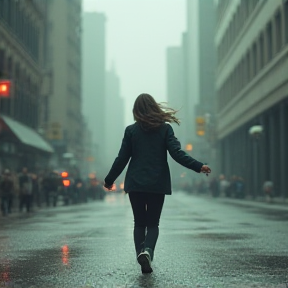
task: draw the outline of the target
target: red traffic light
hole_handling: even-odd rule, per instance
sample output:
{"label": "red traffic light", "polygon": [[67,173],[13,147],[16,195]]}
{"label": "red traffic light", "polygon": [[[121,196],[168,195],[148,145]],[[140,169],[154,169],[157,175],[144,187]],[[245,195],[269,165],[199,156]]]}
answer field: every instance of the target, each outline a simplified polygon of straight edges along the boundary
{"label": "red traffic light", "polygon": [[0,97],[10,97],[11,95],[11,81],[9,80],[0,80]]}
{"label": "red traffic light", "polygon": [[65,187],[69,187],[71,183],[70,184],[70,180],[63,180],[63,184]]}
{"label": "red traffic light", "polygon": [[68,172],[64,171],[61,173],[61,175],[64,179],[65,178],[69,176]]}

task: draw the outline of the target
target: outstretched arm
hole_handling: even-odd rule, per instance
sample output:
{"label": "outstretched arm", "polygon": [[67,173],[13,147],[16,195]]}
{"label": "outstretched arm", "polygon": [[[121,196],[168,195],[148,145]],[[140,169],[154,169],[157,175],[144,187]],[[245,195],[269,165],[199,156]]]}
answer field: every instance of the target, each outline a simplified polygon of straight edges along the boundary
{"label": "outstretched arm", "polygon": [[123,138],[121,147],[117,157],[114,162],[108,174],[105,179],[105,183],[104,185],[107,189],[111,188],[114,182],[117,178],[122,172],[127,164],[131,156],[132,147],[131,142],[131,138],[129,132],[126,127],[126,129],[124,134],[124,138]]}
{"label": "outstretched arm", "polygon": [[[210,173],[211,171],[209,167],[201,162],[200,162],[193,158],[184,151],[181,149],[181,145],[179,141],[175,136],[174,133],[173,128],[169,125],[166,136],[166,141],[167,149],[172,158],[177,162],[186,168],[194,170],[194,171],[199,173],[201,172]],[[208,171],[207,166],[209,169]]]}

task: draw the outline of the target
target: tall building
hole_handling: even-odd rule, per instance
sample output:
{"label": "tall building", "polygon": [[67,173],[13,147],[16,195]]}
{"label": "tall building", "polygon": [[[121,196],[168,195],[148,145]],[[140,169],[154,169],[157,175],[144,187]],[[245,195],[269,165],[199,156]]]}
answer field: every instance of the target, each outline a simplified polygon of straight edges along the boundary
{"label": "tall building", "polygon": [[[207,162],[213,167],[213,173],[217,174],[216,161],[216,118],[215,81],[216,59],[216,49],[214,40],[215,36],[216,11],[215,7],[214,0],[206,0],[204,1],[198,0],[196,13],[198,14],[197,21],[198,32],[195,41],[198,47],[197,52],[197,60],[198,64],[196,64],[197,69],[196,77],[198,84],[198,103],[195,107],[195,111],[196,119],[194,120],[196,124],[196,137],[194,145],[197,152],[198,153],[194,156]],[[208,158],[204,159],[203,160],[203,155]]]}
{"label": "tall building", "polygon": [[44,51],[46,24],[47,1],[40,1],[35,0],[31,1],[25,0],[21,1],[13,0],[7,1],[0,1],[0,80],[5,79],[11,81],[11,89],[10,94],[5,97],[0,97],[0,169],[7,167],[13,170],[26,166],[30,169],[37,170],[46,166],[53,149],[43,138],[39,133],[41,133],[41,114],[43,79],[45,62]]}
{"label": "tall building", "polygon": [[246,194],[256,197],[262,193],[262,186],[264,181],[269,180],[274,182],[276,195],[286,197],[288,196],[288,180],[287,176],[288,166],[288,131],[287,127],[288,119],[288,0],[275,0],[271,1],[259,0],[250,1],[242,0],[235,1],[219,0],[217,7],[217,20],[215,41],[218,55],[216,82],[218,109],[218,126],[217,131],[221,155],[220,159],[222,172],[227,175],[237,175],[243,177],[246,185]]}
{"label": "tall building", "polygon": [[[215,153],[211,153],[210,145],[206,136],[197,134],[196,121],[199,117],[212,120],[212,116],[215,117],[214,107],[215,97],[214,80],[216,56],[214,47],[215,7],[213,0],[201,1],[193,1],[187,0],[187,31],[182,34],[182,40],[181,47],[169,47],[167,53],[167,91],[169,102],[181,104],[181,109],[178,114],[182,121],[181,126],[176,129],[184,149],[192,156],[201,161],[206,162],[212,165],[211,157],[215,157]],[[189,178],[194,178],[193,173]],[[182,172],[182,177],[186,172]],[[175,168],[174,171],[180,170]]]}
{"label": "tall building", "polygon": [[[183,118],[185,118],[185,98],[184,91],[185,93],[184,85],[185,81],[184,80],[184,52],[182,46],[177,46],[179,47],[173,46],[175,47],[168,47],[166,51],[166,65],[167,69],[166,73],[167,77],[166,80],[167,86],[166,91],[167,89],[167,94],[168,106],[178,110],[177,116],[185,123]],[[185,126],[181,124],[181,126],[175,126],[174,131],[177,136],[181,141],[185,140],[185,129],[181,129]]]}
{"label": "tall building", "polygon": [[120,80],[115,70],[114,65],[110,70],[106,72],[106,110],[105,117],[106,115],[105,124],[106,137],[105,141],[106,145],[104,150],[107,168],[110,168],[113,162],[118,154],[122,141],[124,134],[125,125],[124,116],[124,101],[121,95],[120,84]]}
{"label": "tall building", "polygon": [[105,42],[106,36],[105,26],[106,20],[104,14],[95,12],[87,13],[89,12],[83,14],[83,36],[82,47],[83,55],[82,68],[83,72],[82,76],[83,82],[82,90],[83,100],[83,112],[85,119],[92,134],[92,140],[97,149],[97,155],[95,155],[95,164],[98,168],[97,170],[101,168],[105,159],[103,159],[105,144],[105,121],[106,117],[105,113],[106,109],[105,104],[105,100],[106,94],[105,90],[106,80],[105,81],[106,73],[106,51],[105,53],[106,46]]}
{"label": "tall building", "polygon": [[[182,45],[178,46],[168,47],[166,51],[166,65],[167,69],[166,73],[167,93],[168,106],[178,110],[177,115],[181,122],[180,126],[173,124],[173,128],[175,135],[179,140],[183,146],[184,150],[187,143],[188,143],[187,136],[187,124],[189,116],[187,106],[187,100],[185,74],[185,54],[186,50],[184,46],[185,44],[185,33],[183,33],[182,41]],[[173,160],[168,157],[172,178],[172,182],[176,190],[181,184],[181,175],[183,175],[184,170],[182,166]]]}
{"label": "tall building", "polygon": [[196,117],[195,110],[195,106],[198,102],[199,96],[199,58],[198,60],[199,54],[199,32],[198,28],[199,20],[199,5],[198,1],[191,1],[187,0],[187,23],[186,46],[186,53],[185,70],[186,80],[187,110],[188,108],[187,114],[190,117],[186,120],[187,122],[187,136],[189,142],[194,143],[197,139],[196,135],[195,122]]}
{"label": "tall building", "polygon": [[82,135],[83,127],[82,109],[81,86],[81,34],[82,28],[81,17],[82,13],[81,0],[64,0],[60,1],[48,1],[48,8],[49,28],[47,32],[47,44],[48,64],[47,71],[52,74],[51,88],[49,100],[47,131],[47,137],[51,142],[57,153],[55,160],[54,165],[60,167],[64,165],[68,165],[64,155],[69,156],[70,164],[79,164],[83,159]]}

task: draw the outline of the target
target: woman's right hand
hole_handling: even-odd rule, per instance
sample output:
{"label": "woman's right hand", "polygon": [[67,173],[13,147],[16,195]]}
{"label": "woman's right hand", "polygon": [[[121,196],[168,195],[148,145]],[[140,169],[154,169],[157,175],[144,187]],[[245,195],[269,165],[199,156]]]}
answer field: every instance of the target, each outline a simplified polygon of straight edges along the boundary
{"label": "woman's right hand", "polygon": [[201,168],[201,171],[199,172],[204,173],[208,176],[209,173],[211,173],[211,170],[209,166],[205,165],[204,164]]}

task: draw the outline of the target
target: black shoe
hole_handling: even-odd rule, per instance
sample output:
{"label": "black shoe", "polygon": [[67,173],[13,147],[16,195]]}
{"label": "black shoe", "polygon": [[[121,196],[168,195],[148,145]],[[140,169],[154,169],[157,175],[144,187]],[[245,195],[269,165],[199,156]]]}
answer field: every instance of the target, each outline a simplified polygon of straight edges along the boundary
{"label": "black shoe", "polygon": [[141,265],[141,270],[143,274],[146,273],[152,273],[153,271],[153,269],[151,267],[151,260],[150,255],[147,251],[143,251],[145,252],[140,253],[137,258],[138,263]]}
{"label": "black shoe", "polygon": [[153,261],[154,255],[154,250],[150,248],[147,248],[147,247],[143,250],[149,253],[151,262]]}

